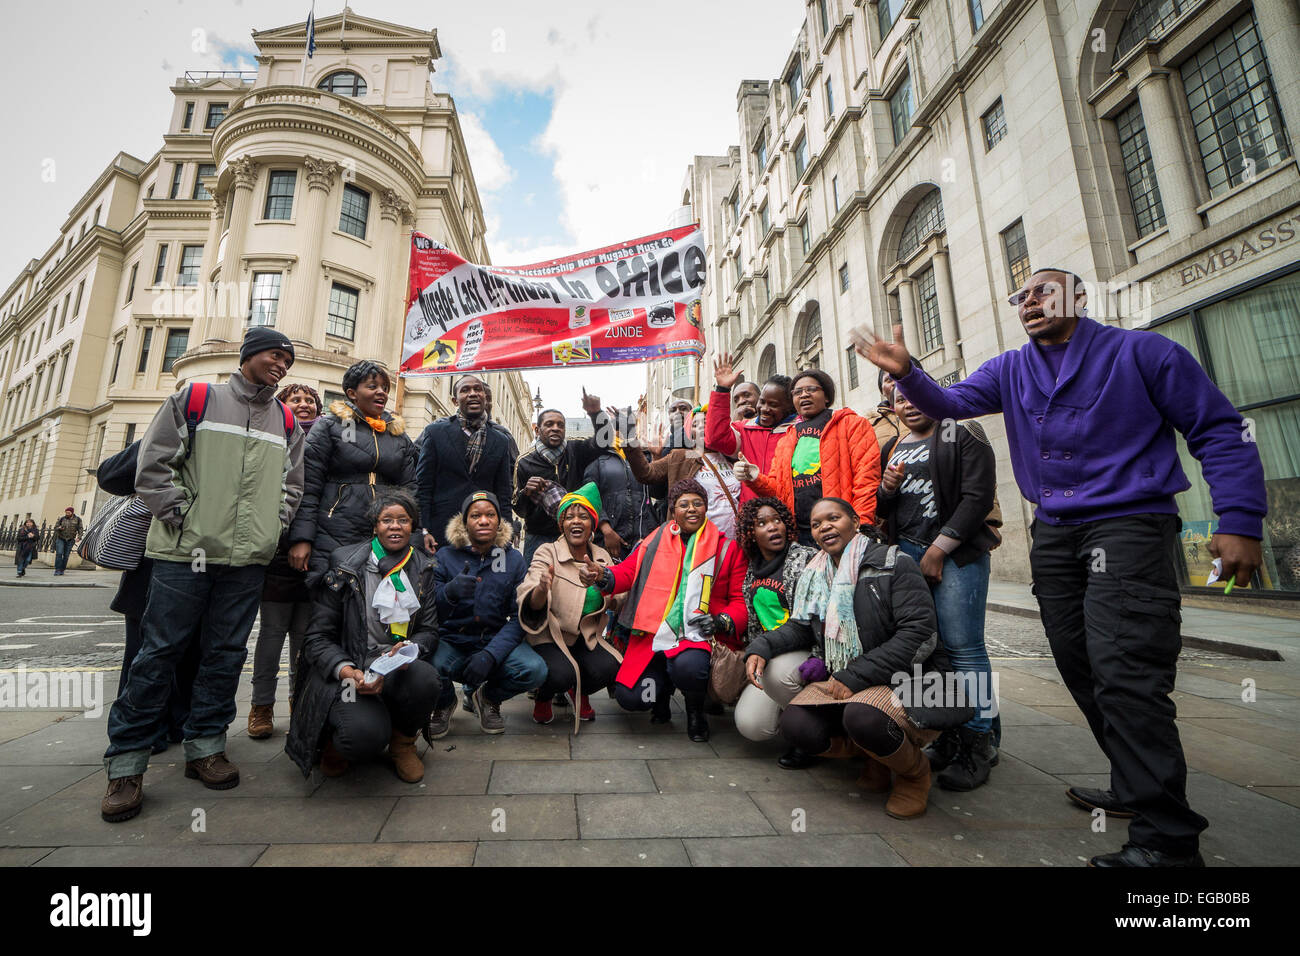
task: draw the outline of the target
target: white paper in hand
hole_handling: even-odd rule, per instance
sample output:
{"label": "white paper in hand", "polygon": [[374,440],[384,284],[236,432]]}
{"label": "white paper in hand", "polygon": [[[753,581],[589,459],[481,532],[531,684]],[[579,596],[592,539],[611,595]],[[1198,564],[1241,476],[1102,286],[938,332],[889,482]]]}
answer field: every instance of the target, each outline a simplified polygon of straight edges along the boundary
{"label": "white paper in hand", "polygon": [[370,664],[365,676],[367,684],[372,683],[376,677],[384,676],[417,659],[419,654],[419,647],[414,644],[407,644],[398,648],[395,653],[384,655],[376,659]]}
{"label": "white paper in hand", "polygon": [[1215,558],[1212,563],[1212,569],[1207,579],[1206,585],[1209,586],[1219,581],[1222,574],[1222,558]]}

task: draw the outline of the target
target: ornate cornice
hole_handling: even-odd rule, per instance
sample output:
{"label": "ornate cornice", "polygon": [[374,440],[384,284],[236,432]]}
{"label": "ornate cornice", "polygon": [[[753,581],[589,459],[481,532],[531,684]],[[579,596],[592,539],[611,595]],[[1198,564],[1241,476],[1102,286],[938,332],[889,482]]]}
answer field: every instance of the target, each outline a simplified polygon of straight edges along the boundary
{"label": "ornate cornice", "polygon": [[342,168],[339,163],[329,160],[309,156],[305,156],[304,161],[309,189],[321,190],[327,192],[331,191],[336,176],[341,172]]}
{"label": "ornate cornice", "polygon": [[394,222],[414,223],[414,214],[410,204],[397,193],[390,189],[385,189],[379,194],[381,218]]}
{"label": "ornate cornice", "polygon": [[242,156],[228,162],[233,175],[236,188],[253,189],[256,183],[258,163],[249,156]]}

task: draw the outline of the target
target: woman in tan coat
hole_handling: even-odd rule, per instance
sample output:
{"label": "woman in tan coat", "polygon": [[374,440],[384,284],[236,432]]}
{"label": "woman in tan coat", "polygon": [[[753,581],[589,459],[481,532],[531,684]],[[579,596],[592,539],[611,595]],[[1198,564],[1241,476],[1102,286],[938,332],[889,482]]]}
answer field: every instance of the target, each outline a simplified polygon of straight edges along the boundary
{"label": "woman in tan coat", "polygon": [[602,638],[608,621],[607,611],[620,601],[580,582],[580,572],[590,561],[605,567],[614,563],[607,551],[591,542],[598,523],[601,500],[594,483],[589,483],[563,497],[556,513],[562,537],[541,545],[534,554],[527,575],[517,592],[520,620],[527,641],[547,665],[547,680],[537,689],[533,718],[544,725],[553,719],[552,697],[567,692],[575,702],[575,733],[580,720],[595,720],[595,713],[589,702],[589,694],[612,685],[623,657]]}

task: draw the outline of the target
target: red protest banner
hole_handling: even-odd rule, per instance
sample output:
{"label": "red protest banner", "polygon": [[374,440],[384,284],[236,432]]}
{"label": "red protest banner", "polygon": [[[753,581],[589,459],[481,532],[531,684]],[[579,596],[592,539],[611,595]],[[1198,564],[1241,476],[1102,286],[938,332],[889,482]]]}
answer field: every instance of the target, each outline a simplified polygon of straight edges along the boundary
{"label": "red protest banner", "polygon": [[401,374],[405,375],[617,364],[683,356],[701,356],[704,351],[700,294],[705,281],[706,262],[702,235],[697,226],[687,226],[564,258],[518,267],[483,266],[469,263],[441,244],[417,232],[412,235],[409,282]]}

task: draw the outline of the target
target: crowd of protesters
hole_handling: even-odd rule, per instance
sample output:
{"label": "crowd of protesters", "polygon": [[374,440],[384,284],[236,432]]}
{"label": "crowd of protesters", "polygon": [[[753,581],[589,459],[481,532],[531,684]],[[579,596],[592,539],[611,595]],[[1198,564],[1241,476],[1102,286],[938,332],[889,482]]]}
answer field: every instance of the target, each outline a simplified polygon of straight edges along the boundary
{"label": "crowd of protesters", "polygon": [[594,436],[568,440],[563,410],[541,410],[524,453],[491,415],[491,389],[472,373],[453,380],[454,411],[413,437],[388,405],[393,383],[385,367],[362,360],[343,375],[344,397],[325,408],[313,387],[285,381],[295,347],[274,329],[250,329],[228,383],[181,390],[163,405],[142,440],[99,466],[105,491],[140,495],[154,517],[141,567],[125,574],[115,605],[128,619],[120,693],[110,712],[104,820],[127,820],[140,812],[148,756],[183,740],[186,775],[220,790],[240,782],[224,751],[248,639],[258,617],[248,737],[272,737],[284,640],[289,639],[287,752],[303,772],[338,776],[357,763],[386,757],[401,781],[419,782],[427,769],[415,741],[442,739],[463,704],[486,734],[505,732],[502,703],[526,693],[538,724],[572,707],[572,732],[598,716],[591,696],[606,691],[620,709],[671,724],[679,690],[690,741],[709,741],[709,717],[733,706],[736,729],[749,740],[786,739],[779,765],[796,770],[826,758],[860,761],[859,787],[886,793],[885,812],[904,820],[925,813],[931,784],[963,792],[989,783],[1002,739],[984,623],[992,552],[1002,542],[993,448],[975,417],[1003,413],[1017,485],[1035,509],[1031,563],[1041,614],[1058,668],[1111,764],[1111,787],[1067,789],[1076,805],[1133,821],[1124,850],[1092,859],[1095,866],[1199,866],[1198,835],[1207,824],[1186,802],[1185,767],[1170,698],[1179,646],[1178,590],[1169,549],[1179,524],[1174,496],[1189,485],[1177,460],[1176,430],[1203,467],[1221,523],[1209,546],[1227,577],[1245,586],[1258,567],[1265,492],[1257,449],[1242,440],[1242,418],[1183,348],[1160,335],[1100,325],[1087,317],[1081,279],[1049,268],[1012,297],[1029,340],[945,389],[928,376],[901,341],[855,330],[854,347],[879,367],[880,405],[867,416],[837,401],[834,379],[815,367],[748,383],[725,353],[714,362],[715,387],[701,406],[677,398],[666,407],[667,427],[650,440],[646,408],[605,408],[583,390]]}

